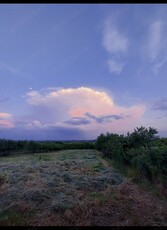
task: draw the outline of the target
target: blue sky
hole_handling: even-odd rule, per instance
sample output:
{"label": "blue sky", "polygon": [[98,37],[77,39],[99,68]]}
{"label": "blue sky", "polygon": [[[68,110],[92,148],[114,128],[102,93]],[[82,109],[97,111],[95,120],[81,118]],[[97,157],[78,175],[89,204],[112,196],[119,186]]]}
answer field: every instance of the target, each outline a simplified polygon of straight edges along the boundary
{"label": "blue sky", "polygon": [[137,127],[141,126],[157,128],[160,136],[167,136],[167,74],[167,4],[161,4],[0,4],[0,81],[0,138],[17,139],[32,139],[36,140],[47,139],[94,139],[101,133],[111,132],[121,134],[131,132]]}

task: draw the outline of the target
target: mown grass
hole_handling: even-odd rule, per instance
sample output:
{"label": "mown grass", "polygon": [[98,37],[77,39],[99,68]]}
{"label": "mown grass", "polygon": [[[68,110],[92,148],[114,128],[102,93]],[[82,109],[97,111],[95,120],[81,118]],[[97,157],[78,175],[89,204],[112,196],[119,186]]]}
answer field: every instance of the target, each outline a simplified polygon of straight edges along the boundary
{"label": "mown grass", "polygon": [[29,221],[30,219],[33,215],[33,210],[30,210],[24,211],[23,208],[21,208],[18,210],[16,210],[12,208],[8,208],[8,209],[3,211],[2,213],[1,211],[0,218],[0,225],[3,226],[29,226]]}
{"label": "mown grass", "polygon": [[[30,154],[19,156],[15,156],[1,157],[0,166],[1,166],[0,173],[0,179],[3,191],[2,196],[2,207],[0,207],[0,212],[2,217],[0,220],[0,224],[13,224],[14,218],[16,221],[16,226],[24,223],[23,219],[27,219],[25,215],[16,216],[10,211],[4,214],[4,209],[23,201],[30,205],[38,206],[38,208],[42,210],[46,208],[50,213],[63,212],[74,207],[80,203],[80,193],[87,191],[95,191],[102,190],[108,182],[107,182],[110,178],[111,170],[110,174],[103,175],[103,171],[105,168],[98,158],[98,151],[92,150],[68,150],[49,153]],[[89,174],[85,173],[89,170]]]}
{"label": "mown grass", "polygon": [[[152,210],[150,206],[154,203],[150,198],[146,199],[144,194],[141,195],[139,191],[131,184],[127,184],[127,180],[119,172],[113,168],[113,162],[110,160],[101,156],[101,153],[95,150],[68,150],[49,153],[29,154],[22,156],[15,156],[1,157],[0,166],[0,225],[51,225],[55,226],[73,225],[81,226],[88,225],[141,225],[142,220],[136,204],[136,199],[142,205],[146,203],[147,199],[150,203],[147,209]],[[152,218],[156,226],[160,223],[165,224],[165,221],[159,217],[156,219],[155,215],[147,217],[143,222],[146,226],[149,222],[149,218]],[[143,210],[142,215],[146,216],[150,215]],[[164,213],[162,210],[162,217],[165,218]],[[155,207],[158,207],[157,202]]]}
{"label": "mown grass", "polygon": [[106,160],[109,164],[109,165],[114,167],[117,170],[119,170],[120,174],[125,177],[128,178],[138,185],[139,185],[139,187],[150,194],[156,198],[159,198],[165,201],[167,201],[167,186],[165,191],[164,186],[165,185],[161,185],[163,184],[159,182],[159,178],[157,176],[157,182],[155,181],[154,183],[149,181],[149,180],[144,179],[138,171],[135,170],[137,169],[130,167],[126,167],[128,166],[123,167],[122,164],[120,164],[112,159],[108,158],[104,156],[102,156],[102,159]]}

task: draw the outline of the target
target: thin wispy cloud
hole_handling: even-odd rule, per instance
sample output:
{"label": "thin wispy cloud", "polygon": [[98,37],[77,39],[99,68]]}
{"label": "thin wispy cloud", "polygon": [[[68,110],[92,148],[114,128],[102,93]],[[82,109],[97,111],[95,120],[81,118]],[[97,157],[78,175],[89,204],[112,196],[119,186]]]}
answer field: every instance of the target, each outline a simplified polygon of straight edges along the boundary
{"label": "thin wispy cloud", "polygon": [[155,74],[156,76],[161,68],[162,66],[163,68],[163,66],[167,61],[167,56],[165,57],[163,57],[162,60],[156,62],[156,63],[153,67],[153,71]]}
{"label": "thin wispy cloud", "polygon": [[129,41],[126,35],[122,32],[113,24],[112,19],[113,18],[109,18],[104,22],[103,35],[103,46],[110,56],[110,57],[107,62],[109,68],[109,72],[111,73],[120,74],[122,71],[124,66],[124,62],[123,62],[125,54],[127,53],[129,44]]}
{"label": "thin wispy cloud", "polygon": [[4,62],[1,62],[0,60],[0,70],[7,71],[13,75],[25,77],[31,77],[31,75],[25,72],[20,71],[17,67],[14,67]]}
{"label": "thin wispy cloud", "polygon": [[108,59],[107,63],[109,68],[109,72],[112,73],[120,74],[122,72],[124,65],[124,63],[118,62],[112,59]]}
{"label": "thin wispy cloud", "polygon": [[159,110],[166,111],[167,109],[167,98],[163,98],[159,100],[154,103],[152,107],[153,110]]}
{"label": "thin wispy cloud", "polygon": [[111,54],[123,53],[123,54],[127,52],[128,48],[128,40],[126,36],[122,33],[121,33],[117,27],[112,24],[112,18],[111,20],[110,18],[106,20],[104,24],[103,37],[103,46],[105,47],[106,51],[110,53]]}
{"label": "thin wispy cloud", "polygon": [[167,61],[167,41],[166,37],[167,29],[163,20],[161,19],[154,21],[150,24],[148,31],[148,37],[146,51],[147,55],[152,66],[152,69],[155,75],[156,75],[160,72],[159,71],[164,65]]}
{"label": "thin wispy cloud", "polygon": [[148,49],[148,53],[150,60],[150,61],[154,61],[158,56],[160,54],[162,47],[163,49],[162,27],[162,22],[163,21],[159,20],[154,22],[150,25],[149,32],[149,40]]}

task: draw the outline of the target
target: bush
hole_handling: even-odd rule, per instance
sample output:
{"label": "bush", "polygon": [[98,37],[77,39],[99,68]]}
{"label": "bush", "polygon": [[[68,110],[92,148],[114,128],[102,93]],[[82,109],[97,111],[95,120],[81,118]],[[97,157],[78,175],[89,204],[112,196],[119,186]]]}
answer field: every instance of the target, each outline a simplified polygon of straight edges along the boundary
{"label": "bush", "polygon": [[141,175],[141,179],[143,178],[151,181],[160,180],[165,184],[165,180],[167,179],[167,139],[156,136],[157,130],[153,128],[149,127],[149,129],[145,128],[141,126],[140,128],[136,128],[133,133],[127,133],[127,136],[107,133],[106,135],[102,134],[97,138],[95,145],[96,149],[102,151],[105,156],[109,158],[113,159],[116,164],[125,168],[129,171],[130,167],[133,171],[136,170],[136,175]]}
{"label": "bush", "polygon": [[123,153],[123,137],[118,135],[119,134],[111,134],[107,133],[106,136],[103,134],[100,135],[97,139],[96,144],[95,142],[95,147],[99,150],[101,150],[104,154],[106,156],[110,158],[118,161],[122,161]]}
{"label": "bush", "polygon": [[142,155],[138,155],[133,158],[132,161],[132,167],[136,168],[136,169],[141,175],[141,176],[150,180],[152,180],[152,165],[150,161],[150,160],[147,155],[143,154]]}

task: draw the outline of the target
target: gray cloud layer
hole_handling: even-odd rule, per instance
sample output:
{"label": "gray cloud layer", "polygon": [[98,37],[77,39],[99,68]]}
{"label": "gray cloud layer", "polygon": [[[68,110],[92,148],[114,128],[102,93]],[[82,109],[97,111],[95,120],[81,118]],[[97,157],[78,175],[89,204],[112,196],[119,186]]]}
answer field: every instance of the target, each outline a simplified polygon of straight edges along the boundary
{"label": "gray cloud layer", "polygon": [[167,110],[167,98],[162,98],[162,99],[154,103],[153,108],[155,110]]}
{"label": "gray cloud layer", "polygon": [[113,122],[111,121],[116,120],[123,119],[123,117],[119,115],[114,115],[100,116],[96,116],[88,112],[87,113],[86,111],[85,116],[87,116],[87,118],[83,117],[73,117],[70,119],[64,122],[64,123],[72,125],[84,125],[91,124],[93,119],[93,121],[96,121],[94,122],[101,124],[99,123],[109,122]]}
{"label": "gray cloud layer", "polygon": [[86,116],[94,120],[98,123],[102,123],[107,121],[108,122],[112,122],[114,118],[115,121],[116,120],[123,119],[123,117],[119,115],[114,115],[100,116],[96,117],[98,116],[95,116],[92,114],[88,112],[84,114],[86,115]]}
{"label": "gray cloud layer", "polygon": [[71,119],[64,122],[64,123],[74,125],[85,125],[90,124],[90,121],[87,119],[80,117],[75,117],[71,118]]}

